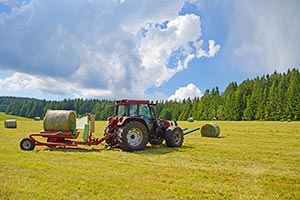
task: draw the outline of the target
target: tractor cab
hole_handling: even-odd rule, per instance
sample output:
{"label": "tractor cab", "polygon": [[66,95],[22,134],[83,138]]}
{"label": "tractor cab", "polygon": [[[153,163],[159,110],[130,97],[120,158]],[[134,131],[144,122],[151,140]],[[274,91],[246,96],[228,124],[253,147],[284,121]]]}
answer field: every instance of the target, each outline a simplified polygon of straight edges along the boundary
{"label": "tractor cab", "polygon": [[124,100],[120,101],[116,101],[116,103],[115,116],[119,118],[124,117],[140,117],[144,119],[145,121],[150,122],[154,119],[156,118],[156,117],[153,106],[149,101],[129,100]]}
{"label": "tractor cab", "polygon": [[116,101],[115,106],[116,104],[115,111],[115,118],[119,123],[120,124],[126,122],[126,120],[141,120],[147,127],[150,132],[154,132],[157,131],[157,126],[164,126],[162,127],[167,128],[171,125],[168,120],[160,119],[156,117],[154,106],[157,105],[147,100],[118,100],[120,101]]}

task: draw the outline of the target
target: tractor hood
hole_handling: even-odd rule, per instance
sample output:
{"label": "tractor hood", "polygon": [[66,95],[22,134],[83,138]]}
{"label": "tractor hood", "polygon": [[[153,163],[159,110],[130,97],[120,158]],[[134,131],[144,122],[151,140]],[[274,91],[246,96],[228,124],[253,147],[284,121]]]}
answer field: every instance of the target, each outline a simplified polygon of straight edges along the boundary
{"label": "tractor hood", "polygon": [[161,120],[161,121],[164,127],[167,128],[170,126],[171,126],[171,124],[168,120],[162,119]]}

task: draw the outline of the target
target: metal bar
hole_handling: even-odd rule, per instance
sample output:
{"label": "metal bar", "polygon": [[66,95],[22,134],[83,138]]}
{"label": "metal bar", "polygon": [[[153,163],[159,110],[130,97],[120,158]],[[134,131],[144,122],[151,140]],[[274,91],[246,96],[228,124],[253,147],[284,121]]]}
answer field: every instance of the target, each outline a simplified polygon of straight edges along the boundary
{"label": "metal bar", "polygon": [[195,128],[191,130],[183,133],[183,135],[186,135],[191,133],[200,129],[201,128]]}
{"label": "metal bar", "polygon": [[184,131],[188,129],[189,128],[182,128],[182,131]]}
{"label": "metal bar", "polygon": [[69,140],[65,140],[60,142],[42,142],[37,140],[32,136],[37,136],[39,135],[32,134],[28,136],[30,137],[28,138],[30,138],[34,141],[37,146],[77,146],[79,144],[83,144],[79,142],[74,142]]}
{"label": "metal bar", "polygon": [[174,125],[177,126],[178,126],[178,124],[176,120],[174,120]]}
{"label": "metal bar", "polygon": [[112,133],[108,133],[108,134],[101,138],[102,139],[97,139],[97,141],[94,141],[96,142],[91,145],[97,145],[108,139],[114,135]]}

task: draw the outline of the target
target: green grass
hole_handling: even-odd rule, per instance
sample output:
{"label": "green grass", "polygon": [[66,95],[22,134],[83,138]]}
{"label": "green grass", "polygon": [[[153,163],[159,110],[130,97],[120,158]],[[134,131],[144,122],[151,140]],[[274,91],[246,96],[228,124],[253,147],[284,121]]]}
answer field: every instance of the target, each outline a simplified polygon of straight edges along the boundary
{"label": "green grass", "polygon": [[4,121],[8,119],[14,119],[22,121],[30,121],[30,120],[32,121],[33,119],[26,118],[18,116],[9,115],[2,112],[0,112],[0,121]]}
{"label": "green grass", "polygon": [[[5,129],[4,126],[0,126],[0,183],[0,199],[81,199],[192,199],[300,199],[300,122],[216,122],[221,127],[221,138],[202,138],[199,131],[186,136],[182,148],[168,148],[164,146],[150,146],[144,151],[130,153],[117,150],[105,150],[103,145],[95,146],[81,146],[77,148],[62,148],[50,149],[46,147],[37,147],[32,151],[27,152],[19,149],[19,141],[31,132],[39,132],[42,128],[42,121],[19,121],[17,129]],[[105,122],[96,122],[96,137],[102,137],[105,126]],[[207,122],[178,122],[183,127],[200,127]]]}

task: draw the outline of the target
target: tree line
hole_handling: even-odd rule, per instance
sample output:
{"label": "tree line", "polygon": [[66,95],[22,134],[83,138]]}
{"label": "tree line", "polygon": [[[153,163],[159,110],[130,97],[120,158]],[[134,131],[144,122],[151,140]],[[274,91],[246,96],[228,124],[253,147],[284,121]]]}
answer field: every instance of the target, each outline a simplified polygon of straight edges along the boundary
{"label": "tree line", "polygon": [[[224,92],[220,93],[218,87],[206,91],[202,97],[197,97],[193,99],[188,98],[181,101],[157,101],[156,112],[161,118],[169,119],[186,120],[191,117],[196,120],[291,120],[300,121],[300,74],[298,69],[293,69],[283,73],[277,73],[276,71],[272,74],[245,80],[239,85],[235,82],[231,82],[226,88]],[[49,101],[30,98],[8,97],[0,97],[0,112],[31,118],[38,117],[42,118],[48,109],[56,109],[75,110],[79,117],[91,112],[96,114],[96,120],[106,120],[108,116],[112,116],[114,109],[114,102],[110,100],[86,99],[66,99],[62,101]]]}
{"label": "tree line", "polygon": [[106,120],[107,117],[113,115],[114,111],[114,102],[109,100],[85,99],[78,98],[76,99],[65,99],[62,101],[52,101],[40,100],[32,98],[8,97],[0,97],[0,112],[4,112],[8,114],[21,116],[29,118],[33,118],[38,117],[43,118],[43,117],[48,109],[57,110],[72,110],[76,111],[77,117],[85,116],[88,113],[94,113],[97,120]]}
{"label": "tree line", "polygon": [[235,82],[230,83],[222,94],[221,94],[217,86],[211,90],[206,90],[204,94],[201,98],[197,97],[193,99],[187,99],[180,102],[166,102],[160,106],[161,116],[166,118],[173,119],[185,120],[190,117],[192,117],[197,120],[211,120],[213,119],[224,120],[295,120],[300,121],[300,75],[299,70],[293,69],[281,74],[275,71],[273,74],[255,78],[252,80],[247,79],[239,85]]}

